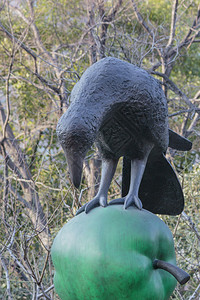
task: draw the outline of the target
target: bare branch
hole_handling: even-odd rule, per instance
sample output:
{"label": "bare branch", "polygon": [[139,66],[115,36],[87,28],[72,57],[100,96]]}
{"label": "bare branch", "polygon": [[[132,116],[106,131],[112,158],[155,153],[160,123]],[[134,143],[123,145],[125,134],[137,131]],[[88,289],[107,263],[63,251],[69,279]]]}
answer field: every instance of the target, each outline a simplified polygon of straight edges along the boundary
{"label": "bare branch", "polygon": [[46,267],[48,263],[50,252],[51,251],[48,251],[45,261],[42,271],[39,281],[39,285],[41,285],[45,271]]}
{"label": "bare branch", "polygon": [[42,292],[44,293],[38,294],[37,298],[39,299],[45,295],[50,291],[53,289],[54,289],[54,285],[52,285],[44,291]]}
{"label": "bare branch", "polygon": [[199,122],[200,116],[200,112],[199,114],[200,110],[200,109],[198,110],[196,111],[198,112],[196,112],[192,121],[190,124],[190,125],[187,130],[187,136],[185,137],[189,136],[189,134],[193,132],[194,130],[195,132],[195,127],[196,127],[198,120]]}
{"label": "bare branch", "polygon": [[[22,187],[27,199],[30,204],[31,209],[28,209],[28,213],[36,229],[39,225],[39,228],[45,228],[46,220],[41,204],[39,200],[38,194],[36,191],[34,183],[32,180],[32,176],[25,157],[17,141],[16,140],[12,130],[9,124],[7,124],[6,129],[6,133],[7,137],[4,142],[5,149],[8,148],[15,160],[14,164],[7,153],[6,156],[6,162],[10,168],[14,171],[17,176],[22,179],[24,178],[31,181],[30,183],[22,182]],[[3,107],[0,102],[0,117],[3,125],[6,118],[5,113]],[[44,231],[42,234],[45,241],[47,237],[47,232]]]}
{"label": "bare branch", "polygon": [[[150,36],[154,43],[155,39],[155,35],[153,31],[148,25],[138,10],[137,6],[134,0],[131,0],[133,5],[133,7],[137,20]],[[161,62],[159,65],[162,65],[162,70],[164,73],[165,67],[165,62],[164,55],[162,47],[156,47],[156,50],[160,58]],[[155,67],[152,68],[155,69]]]}
{"label": "bare branch", "polygon": [[45,54],[48,60],[49,60],[54,66],[55,62],[52,56],[46,49],[43,44],[41,40],[37,26],[35,24],[35,19],[33,7],[30,3],[32,3],[28,0],[27,3],[28,1],[31,16],[30,20],[25,17],[25,16],[18,7],[11,5],[9,6],[13,9],[17,12],[17,13],[26,23],[32,29],[35,39],[36,43],[42,54]]}
{"label": "bare branch", "polygon": [[16,231],[15,228],[14,228],[11,240],[9,244],[5,246],[5,249],[8,250],[9,254],[12,258],[13,259],[15,264],[17,264],[18,267],[22,270],[23,270],[23,272],[29,276],[31,276],[31,275],[28,271],[23,265],[13,252],[11,249],[12,244],[13,244]]}
{"label": "bare branch", "polygon": [[[40,75],[37,70],[37,58],[39,58],[49,65],[54,66],[52,67],[57,68],[55,65],[48,62],[43,59],[31,50],[23,43],[14,37],[0,22],[0,26],[9,38],[12,40],[30,55],[33,57],[35,64],[35,72],[31,71],[28,67],[24,66],[27,69],[33,74],[48,88],[53,91],[60,96],[61,92],[60,93],[60,88],[55,87]],[[63,73],[59,73],[61,77],[62,74]],[[12,68],[11,69],[9,74],[11,74],[11,72]],[[10,80],[10,75],[9,78]],[[12,65],[10,66],[12,67]],[[8,83],[8,80],[7,81]]]}
{"label": "bare branch", "polygon": [[97,39],[98,39],[98,37],[96,38],[94,30],[95,23],[94,16],[95,18],[94,7],[95,5],[93,1],[89,0],[87,2],[87,9],[88,19],[87,26],[90,28],[89,33],[90,51],[90,64],[92,64],[96,62],[97,60],[97,44],[99,43]]}
{"label": "bare branch", "polygon": [[194,99],[194,100],[198,100],[196,99],[200,98],[200,90],[195,94]]}
{"label": "bare branch", "polygon": [[2,2],[2,6],[0,8],[0,12],[4,9],[6,1],[7,0],[3,0]]}
{"label": "bare branch", "polygon": [[10,79],[13,65],[14,61],[14,58],[13,51],[12,49],[11,60],[9,67],[6,83],[6,105],[7,111],[6,118],[4,122],[3,127],[2,138],[5,139],[6,135],[6,128],[8,124],[10,115],[10,97],[9,93]]}
{"label": "bare branch", "polygon": [[105,13],[104,4],[104,0],[101,0],[99,3],[99,10],[102,23],[101,26],[100,41],[100,45],[99,49],[100,57],[101,58],[105,57],[105,47],[106,43],[107,35],[108,28],[110,24],[115,18],[117,13],[123,2],[122,0],[118,0],[117,2],[112,8],[108,14],[107,16]]}
{"label": "bare branch", "polygon": [[200,285],[200,283],[195,290],[194,292],[189,299],[189,300],[196,299],[194,298],[198,299],[195,297],[199,295]]}
{"label": "bare branch", "polygon": [[14,196],[23,204],[26,208],[31,209],[31,205],[21,196],[19,192],[15,191],[17,190],[13,188],[14,187],[10,185],[9,188],[10,191],[13,195]]}
{"label": "bare branch", "polygon": [[[186,46],[190,46],[195,40],[196,36],[197,38],[200,32],[200,29],[198,29],[200,20],[200,5],[199,5],[196,18],[195,19],[192,26],[186,35],[180,43],[179,45],[171,49],[166,55],[167,58],[171,58],[173,56],[177,53],[177,51],[179,52],[182,48]],[[194,33],[193,35],[191,34]]]}
{"label": "bare branch", "polygon": [[[27,47],[20,41],[15,37],[3,26],[1,22],[0,23],[0,27],[7,36],[12,40],[14,39],[15,43],[17,44],[29,54],[36,60],[39,56],[37,55],[31,50]],[[42,59],[41,56],[40,58]]]}
{"label": "bare branch", "polygon": [[108,14],[106,18],[106,21],[109,22],[113,21],[123,2],[123,0],[118,0],[114,6],[113,6],[111,10]]}
{"label": "bare branch", "polygon": [[193,231],[197,237],[197,238],[199,241],[200,243],[200,235],[196,227],[191,218],[192,217],[190,217],[184,212],[182,212],[181,216],[187,221],[190,227]]}
{"label": "bare branch", "polygon": [[193,24],[192,26],[188,32],[184,39],[184,41],[187,41],[193,32],[195,32],[198,27],[200,19],[200,4],[198,7],[197,15],[194,21],[193,20]]}
{"label": "bare branch", "polygon": [[8,300],[12,300],[13,299],[11,294],[10,283],[10,279],[8,270],[4,259],[0,253],[0,260],[2,264],[3,268],[5,272],[7,285],[7,290]]}
{"label": "bare branch", "polygon": [[136,17],[138,21],[143,27],[151,37],[152,38],[154,37],[154,33],[153,32],[148,25],[138,10],[137,6],[134,0],[131,0],[133,5],[133,7]]}
{"label": "bare branch", "polygon": [[177,87],[173,81],[169,79],[169,77],[165,74],[159,72],[153,71],[151,71],[151,74],[159,76],[163,78],[164,78],[164,79],[169,86],[172,91],[176,94],[182,97],[184,101],[188,106],[199,114],[200,114],[200,109],[196,107],[196,106],[192,104],[188,97]]}
{"label": "bare branch", "polygon": [[194,111],[194,109],[184,109],[179,111],[168,115],[168,117],[172,117],[186,113],[190,113]]}
{"label": "bare branch", "polygon": [[53,91],[57,94],[60,95],[60,89],[56,87],[51,83],[49,82],[44,78],[36,71],[37,72],[34,72],[29,68],[26,66],[22,64],[25,68],[27,70],[38,78],[40,81],[42,83],[47,87]]}
{"label": "bare branch", "polygon": [[[15,157],[16,161],[17,168],[11,164],[10,163],[11,161],[8,155],[6,155],[6,157],[8,161],[7,162],[12,169],[13,167],[13,172],[14,170],[19,177],[21,172],[21,178],[23,176],[26,178],[30,178],[31,176],[25,157],[18,144],[16,140],[12,130],[9,124],[7,124],[6,129],[6,133],[7,137],[4,143],[5,144],[6,144],[5,148],[7,148],[8,147],[13,155]],[[2,106],[0,102],[0,117],[2,124],[4,124],[6,119],[6,117],[3,106]]]}
{"label": "bare branch", "polygon": [[172,45],[175,35],[176,24],[177,14],[178,0],[174,0],[173,3],[172,11],[171,26],[170,31],[170,35],[168,43],[166,47],[166,51],[170,50],[169,49]]}
{"label": "bare branch", "polygon": [[[3,193],[3,214],[5,221],[6,219],[6,215],[8,203],[9,186],[8,175],[8,166],[6,160],[6,153],[5,148],[3,142],[1,142],[0,153],[2,152],[4,158],[4,164],[5,162],[4,169],[4,173],[3,178],[4,182]],[[2,147],[2,151],[1,150]]]}
{"label": "bare branch", "polygon": [[17,44],[30,55],[34,58],[35,61],[38,58],[50,66],[52,66],[54,68],[59,68],[54,64],[53,64],[48,61],[44,59],[39,55],[38,55],[24,44],[24,43],[19,40],[14,36],[3,26],[1,22],[0,23],[0,27],[7,36],[8,37],[12,40],[14,39],[16,44]]}

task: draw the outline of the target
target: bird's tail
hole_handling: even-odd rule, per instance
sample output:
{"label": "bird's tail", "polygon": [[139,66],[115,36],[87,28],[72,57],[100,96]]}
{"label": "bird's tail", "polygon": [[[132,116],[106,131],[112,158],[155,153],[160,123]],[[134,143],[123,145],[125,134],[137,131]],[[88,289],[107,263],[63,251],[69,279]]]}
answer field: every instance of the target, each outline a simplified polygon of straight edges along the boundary
{"label": "bird's tail", "polygon": [[170,129],[169,130],[169,147],[170,147],[177,150],[184,151],[189,151],[192,147],[192,142],[185,138],[181,136],[175,132]]}
{"label": "bird's tail", "polygon": [[[171,165],[167,160],[163,154],[157,153],[154,148],[149,156],[141,184],[140,183],[139,196],[143,204],[143,208],[148,210],[154,213],[159,214],[175,215],[179,214],[183,211],[184,205],[184,198],[181,186],[179,181]],[[190,150],[192,146],[191,142],[170,130],[169,133],[169,140],[170,138],[169,146],[182,151]],[[130,184],[131,162],[126,156],[123,160],[122,185],[122,197],[125,197],[128,193]]]}

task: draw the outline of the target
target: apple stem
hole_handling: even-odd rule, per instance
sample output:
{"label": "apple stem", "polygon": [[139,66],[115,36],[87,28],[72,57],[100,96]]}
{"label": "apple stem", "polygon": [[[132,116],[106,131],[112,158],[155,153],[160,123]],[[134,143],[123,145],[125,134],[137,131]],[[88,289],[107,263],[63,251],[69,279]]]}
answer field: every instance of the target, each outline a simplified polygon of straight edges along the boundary
{"label": "apple stem", "polygon": [[160,260],[156,259],[153,262],[153,267],[156,269],[162,269],[169,272],[170,273],[174,276],[181,285],[185,284],[190,278],[190,275],[186,272],[178,267],[173,265],[173,264]]}

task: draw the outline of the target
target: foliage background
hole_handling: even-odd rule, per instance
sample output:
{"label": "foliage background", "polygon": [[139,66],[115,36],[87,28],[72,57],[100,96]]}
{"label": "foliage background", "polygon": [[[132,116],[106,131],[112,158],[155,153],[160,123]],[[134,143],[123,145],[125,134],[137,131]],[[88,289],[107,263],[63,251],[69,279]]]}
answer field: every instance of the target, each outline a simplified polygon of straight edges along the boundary
{"label": "foliage background", "polygon": [[[200,287],[200,172],[199,158],[200,125],[199,121],[200,107],[200,53],[199,49],[200,35],[200,10],[197,0],[139,0],[96,0],[54,0],[1,0],[0,5],[0,88],[0,206],[0,299],[59,299],[53,288],[53,267],[49,254],[52,241],[59,230],[75,213],[79,206],[93,197],[98,188],[100,173],[100,157],[95,147],[89,152],[85,162],[82,184],[79,190],[74,189],[70,181],[63,152],[57,140],[55,130],[59,118],[68,107],[72,88],[89,65],[106,56],[114,56],[142,67],[162,82],[168,103],[170,128],[193,141],[193,149],[188,154],[169,149],[167,156],[176,171],[184,190],[186,204],[184,212],[179,216],[174,217],[162,216],[172,231],[174,236],[178,265],[191,275],[191,280],[184,286],[178,285],[170,299],[199,299]],[[121,168],[120,162],[109,193],[109,199],[120,196]]]}

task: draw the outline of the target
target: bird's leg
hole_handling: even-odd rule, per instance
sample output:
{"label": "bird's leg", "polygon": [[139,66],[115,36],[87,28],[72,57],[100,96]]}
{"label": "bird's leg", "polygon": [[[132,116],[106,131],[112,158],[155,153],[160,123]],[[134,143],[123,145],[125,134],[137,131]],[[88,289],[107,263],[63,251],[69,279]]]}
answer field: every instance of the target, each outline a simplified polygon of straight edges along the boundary
{"label": "bird's leg", "polygon": [[143,175],[145,169],[148,156],[147,154],[142,160],[136,159],[131,161],[131,176],[129,192],[128,193],[124,200],[124,207],[125,209],[132,205],[133,203],[138,209],[142,209],[142,203],[139,198],[138,195],[140,185]]}
{"label": "bird's leg", "polygon": [[77,213],[78,214],[84,211],[87,213],[92,209],[95,207],[99,206],[99,205],[104,207],[107,206],[107,196],[110,185],[116,169],[118,161],[118,159],[114,160],[115,159],[104,159],[102,162],[102,166],[101,179],[99,189],[97,195],[88,203],[87,203],[78,210]]}
{"label": "bird's leg", "polygon": [[124,197],[123,198],[115,199],[109,202],[109,205],[118,204],[124,204],[125,209],[132,205],[135,205],[138,209],[142,209],[142,203],[138,196],[140,184],[143,176],[147,161],[150,152],[153,146],[149,145],[146,150],[146,153],[143,159],[137,159],[131,160],[131,168],[130,185],[128,194]]}

